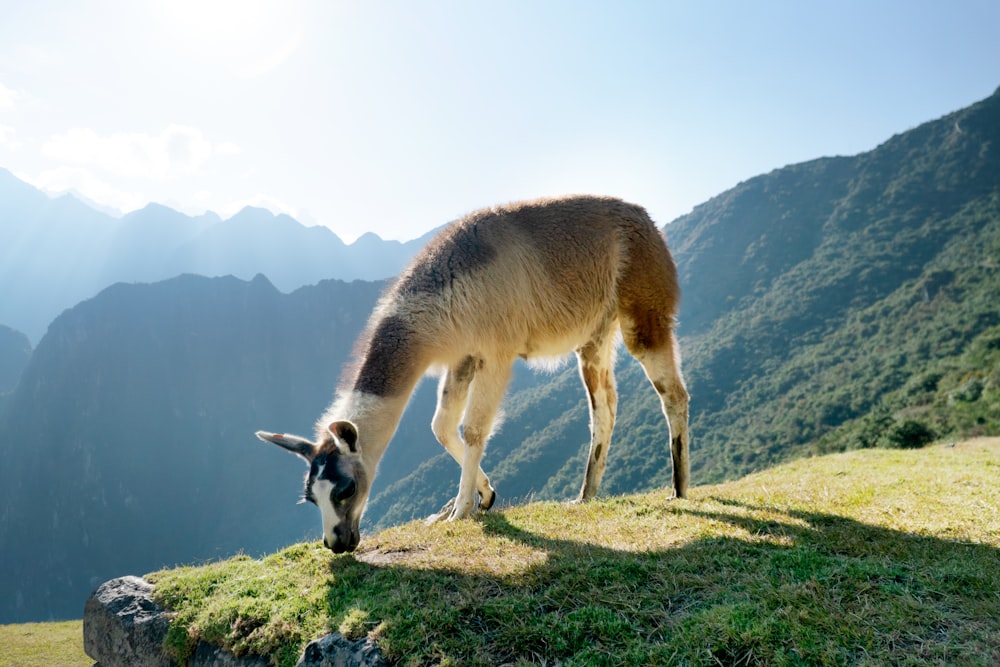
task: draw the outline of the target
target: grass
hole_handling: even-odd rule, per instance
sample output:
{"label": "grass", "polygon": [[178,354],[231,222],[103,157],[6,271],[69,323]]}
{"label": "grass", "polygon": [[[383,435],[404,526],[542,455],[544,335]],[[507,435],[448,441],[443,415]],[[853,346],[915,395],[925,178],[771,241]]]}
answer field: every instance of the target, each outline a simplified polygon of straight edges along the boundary
{"label": "grass", "polygon": [[706,665],[810,664],[989,665],[1000,660],[1000,438],[913,450],[866,450],[797,461],[723,485],[695,487],[687,500],[670,500],[665,492],[610,498],[580,506],[543,502],[479,515],[473,520],[428,527],[414,523],[366,536],[356,554],[335,557],[318,544],[300,544],[259,560],[243,557],[204,566],[151,573],[159,600],[177,613],[167,643],[178,656],[186,656],[200,637],[237,652],[269,655],[276,665],[294,665],[306,642],[330,631],[373,639],[387,657],[404,665],[463,665],[538,664],[593,665],[669,664]]}
{"label": "grass", "polygon": [[38,667],[44,665],[58,665],[62,667],[90,667],[94,661],[87,657],[83,650],[82,620],[62,622],[0,625],[0,667]]}

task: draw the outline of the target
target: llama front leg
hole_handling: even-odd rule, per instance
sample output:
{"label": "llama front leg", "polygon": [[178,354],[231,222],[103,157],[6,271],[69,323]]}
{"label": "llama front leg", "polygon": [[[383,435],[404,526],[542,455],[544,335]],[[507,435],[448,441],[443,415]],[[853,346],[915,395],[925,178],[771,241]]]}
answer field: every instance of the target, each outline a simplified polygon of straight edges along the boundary
{"label": "llama front leg", "polygon": [[[467,401],[471,384],[483,362],[477,357],[469,356],[446,370],[439,383],[437,407],[432,422],[432,430],[440,444],[448,451],[460,466],[464,465],[465,446],[458,429]],[[480,508],[489,509],[495,500],[495,492],[486,474],[479,467],[476,477],[476,485],[480,498]],[[442,519],[450,515],[449,509]]]}
{"label": "llama front leg", "polygon": [[477,477],[487,441],[491,433],[494,421],[510,377],[510,365],[492,366],[488,363],[481,367],[471,388],[471,393],[463,424],[463,432],[465,448],[458,494],[456,498],[453,510],[447,520],[453,520],[469,517],[474,507]]}

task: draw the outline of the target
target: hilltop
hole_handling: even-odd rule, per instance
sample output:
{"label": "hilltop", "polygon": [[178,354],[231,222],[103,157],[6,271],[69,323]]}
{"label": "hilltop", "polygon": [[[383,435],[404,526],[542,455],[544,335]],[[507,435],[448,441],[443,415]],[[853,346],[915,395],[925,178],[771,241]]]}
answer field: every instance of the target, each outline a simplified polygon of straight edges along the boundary
{"label": "hilltop", "polygon": [[149,575],[160,601],[177,612],[168,642],[180,655],[199,639],[225,645],[235,652],[270,655],[274,664],[293,665],[306,642],[329,631],[373,639],[387,657],[405,664],[792,664],[994,664],[1000,657],[1000,441],[992,438],[911,450],[872,449],[799,460],[728,483],[695,487],[687,500],[669,500],[665,491],[609,498],[581,506],[544,502],[478,515],[472,520],[428,527],[416,522],[366,536],[357,554],[335,557],[315,543],[299,544],[257,561],[245,556],[210,565],[166,570]]}

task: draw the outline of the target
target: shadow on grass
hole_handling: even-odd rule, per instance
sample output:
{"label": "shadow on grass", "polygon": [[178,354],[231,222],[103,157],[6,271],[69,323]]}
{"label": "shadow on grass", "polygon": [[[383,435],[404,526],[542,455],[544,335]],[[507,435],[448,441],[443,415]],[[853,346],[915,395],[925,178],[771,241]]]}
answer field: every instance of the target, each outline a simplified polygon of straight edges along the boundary
{"label": "shadow on grass", "polygon": [[682,503],[634,507],[637,513],[679,514],[703,520],[706,535],[673,548],[647,552],[617,550],[574,540],[553,539],[513,524],[503,512],[477,516],[485,534],[517,542],[542,552],[542,557],[516,574],[497,577],[450,569],[411,567],[402,560],[375,565],[352,558],[334,560],[328,598],[333,628],[360,635],[372,631],[391,658],[420,663],[490,664],[558,662],[562,664],[773,664],[796,663],[994,664],[1000,660],[1000,551],[993,547],[907,534],[828,514],[794,511],[784,513],[719,498],[712,503]]}

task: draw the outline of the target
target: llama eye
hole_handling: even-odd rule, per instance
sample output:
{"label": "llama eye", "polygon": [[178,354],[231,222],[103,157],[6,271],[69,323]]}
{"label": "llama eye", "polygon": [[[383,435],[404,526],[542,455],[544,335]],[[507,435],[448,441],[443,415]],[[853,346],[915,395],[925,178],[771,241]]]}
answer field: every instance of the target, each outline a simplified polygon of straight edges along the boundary
{"label": "llama eye", "polygon": [[342,503],[354,496],[357,490],[357,485],[354,480],[350,480],[341,488],[335,489],[332,495],[335,502]]}

